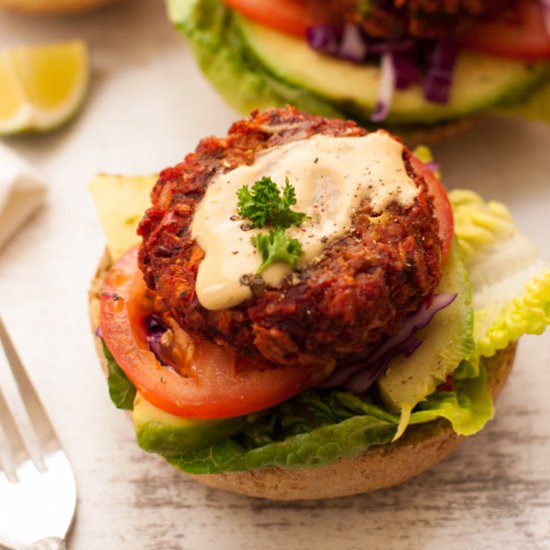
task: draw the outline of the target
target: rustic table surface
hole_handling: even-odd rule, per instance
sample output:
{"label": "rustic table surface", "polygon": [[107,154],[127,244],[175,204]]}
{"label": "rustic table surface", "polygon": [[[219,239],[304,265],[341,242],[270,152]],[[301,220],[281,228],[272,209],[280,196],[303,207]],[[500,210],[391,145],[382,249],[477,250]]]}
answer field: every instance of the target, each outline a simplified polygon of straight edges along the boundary
{"label": "rustic table surface", "polygon": [[[76,550],[125,549],[388,548],[461,549],[465,548],[550,549],[550,335],[522,339],[516,367],[498,405],[497,418],[441,465],[398,488],[358,497],[293,504],[272,503],[218,492],[188,480],[159,459],[138,450],[129,421],[111,406],[97,362],[88,323],[86,290],[105,242],[86,186],[96,172],[149,174],[180,160],[204,134],[223,133],[236,115],[220,100],[197,70],[189,48],[167,22],[162,0],[134,0],[88,16],[44,19],[0,13],[0,45],[82,37],[90,46],[93,68],[92,89],[81,115],[68,127],[48,135],[3,140],[44,172],[50,188],[47,204],[0,255],[0,310],[57,428],[77,473],[79,500],[77,517],[68,545]],[[518,121],[484,120],[475,129],[435,148],[448,187],[472,186],[486,197],[507,201],[522,230],[535,241],[545,257],[550,260],[550,127]]]}

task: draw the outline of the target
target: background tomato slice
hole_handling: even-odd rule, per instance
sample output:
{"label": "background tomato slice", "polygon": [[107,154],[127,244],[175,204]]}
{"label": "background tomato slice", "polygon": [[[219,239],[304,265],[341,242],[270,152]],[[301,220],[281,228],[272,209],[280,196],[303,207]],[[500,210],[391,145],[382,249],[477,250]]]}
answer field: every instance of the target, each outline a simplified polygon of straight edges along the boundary
{"label": "background tomato slice", "polygon": [[482,52],[499,56],[529,60],[543,59],[550,57],[550,36],[545,26],[544,21],[543,7],[539,0],[520,0],[518,7],[517,21],[509,22],[501,21],[490,23],[481,23],[472,28],[463,38],[464,46]]}
{"label": "background tomato slice", "polygon": [[[468,48],[498,56],[528,60],[544,59],[550,57],[550,38],[543,20],[543,9],[540,0],[520,0],[517,13],[517,20],[479,23],[472,27],[462,38],[463,45]],[[316,11],[312,8],[313,4],[298,0],[223,0],[226,5],[249,18],[272,28],[288,34],[304,37],[308,26],[329,23],[320,11]]]}
{"label": "background tomato slice", "polygon": [[133,249],[124,255],[108,273],[101,298],[100,315],[101,332],[105,343],[122,369],[146,400],[163,410],[181,417],[208,418],[223,418],[241,415],[261,410],[281,402],[324,379],[328,374],[318,367],[309,368],[288,366],[276,367],[266,362],[257,365],[262,369],[241,369],[237,355],[228,349],[205,342],[195,343],[193,356],[187,369],[188,376],[183,376],[171,368],[164,367],[149,348],[143,323],[144,317],[152,312],[152,302],[144,299],[146,287],[137,265],[137,249]]}
{"label": "background tomato slice", "polygon": [[411,158],[411,163],[414,170],[423,176],[427,184],[430,194],[434,201],[435,214],[439,224],[439,234],[442,244],[442,260],[444,261],[447,255],[452,242],[454,231],[454,220],[452,208],[445,189],[441,182],[430,168],[413,155]]}
{"label": "background tomato slice", "polygon": [[285,33],[300,36],[305,36],[306,29],[310,26],[323,22],[311,11],[306,2],[297,0],[278,0],[274,1],[266,0],[223,0],[226,5],[255,21]]}

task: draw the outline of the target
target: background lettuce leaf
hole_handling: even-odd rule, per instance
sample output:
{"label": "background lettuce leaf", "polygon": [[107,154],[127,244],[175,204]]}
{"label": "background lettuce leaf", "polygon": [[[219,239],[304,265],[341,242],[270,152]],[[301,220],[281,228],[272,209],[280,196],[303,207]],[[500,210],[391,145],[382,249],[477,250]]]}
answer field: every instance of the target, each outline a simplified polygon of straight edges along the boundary
{"label": "background lettuce leaf", "polygon": [[343,118],[344,114],[316,95],[303,89],[277,79],[270,75],[251,55],[234,24],[234,15],[220,0],[167,0],[168,15],[173,24],[188,38],[201,69],[213,85],[237,111],[247,115],[254,109],[265,109],[289,103],[300,109],[323,115]]}
{"label": "background lettuce leaf", "polygon": [[540,257],[534,245],[519,232],[505,206],[497,202],[484,202],[479,195],[471,191],[453,190],[449,194],[455,218],[455,231],[472,284],[474,311],[474,338],[476,346],[476,356],[490,356],[525,334],[541,334],[550,322],[550,268]]}

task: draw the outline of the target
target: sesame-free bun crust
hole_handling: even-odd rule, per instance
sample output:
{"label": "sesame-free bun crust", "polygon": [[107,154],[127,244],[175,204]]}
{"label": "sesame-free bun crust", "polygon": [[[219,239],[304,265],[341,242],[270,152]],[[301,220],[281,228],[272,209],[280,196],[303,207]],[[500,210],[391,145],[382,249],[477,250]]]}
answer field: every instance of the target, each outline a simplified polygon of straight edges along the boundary
{"label": "sesame-free bun crust", "polygon": [[4,8],[24,12],[38,14],[73,13],[82,12],[112,4],[120,0],[0,0],[0,8]]}
{"label": "sesame-free bun crust", "polygon": [[[359,457],[341,459],[334,464],[311,468],[264,468],[246,471],[215,474],[184,474],[209,486],[250,496],[278,500],[295,500],[331,498],[363,493],[398,485],[430,468],[445,458],[466,439],[454,433],[449,423],[442,419],[425,424],[409,427],[402,438],[393,444],[373,447]],[[494,400],[498,397],[511,371],[516,351],[515,342],[487,360],[488,381]],[[94,333],[99,325],[99,300],[104,278],[111,263],[110,256],[106,252],[100,262],[89,292],[91,322]],[[103,370],[107,374],[107,366],[99,338],[94,338]]]}

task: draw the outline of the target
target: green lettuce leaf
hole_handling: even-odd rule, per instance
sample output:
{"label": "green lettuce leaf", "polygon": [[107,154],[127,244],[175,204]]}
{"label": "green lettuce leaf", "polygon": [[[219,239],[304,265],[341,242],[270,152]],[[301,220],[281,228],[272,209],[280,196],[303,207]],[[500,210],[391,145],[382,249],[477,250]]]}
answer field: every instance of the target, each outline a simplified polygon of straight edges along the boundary
{"label": "green lettuce leaf", "polygon": [[118,364],[102,339],[103,352],[107,362],[108,370],[108,383],[109,393],[111,400],[116,407],[120,409],[129,410],[133,410],[133,404],[136,393],[136,389]]}
{"label": "green lettuce leaf", "polygon": [[505,206],[497,202],[485,202],[473,191],[453,190],[449,194],[455,217],[455,231],[472,284],[474,311],[474,337],[477,357],[483,356],[490,357],[524,334],[541,334],[550,322],[550,267],[542,260],[533,244],[519,232]]}
{"label": "green lettuce leaf", "polygon": [[349,457],[357,456],[373,445],[387,444],[395,433],[399,417],[389,413],[366,397],[360,397],[347,392],[307,390],[274,408],[267,414],[249,426],[243,433],[217,445],[198,451],[167,457],[170,462],[186,471],[194,473],[213,473],[263,467],[305,467],[331,463],[344,456]]}
{"label": "green lettuce leaf", "polygon": [[426,423],[443,417],[450,422],[455,433],[465,436],[473,435],[482,429],[488,420],[492,419],[494,415],[494,407],[492,399],[488,390],[486,369],[483,360],[478,367],[479,375],[474,378],[455,380],[456,391],[438,391],[428,397],[424,402],[420,403],[415,413],[411,416],[410,425]]}

